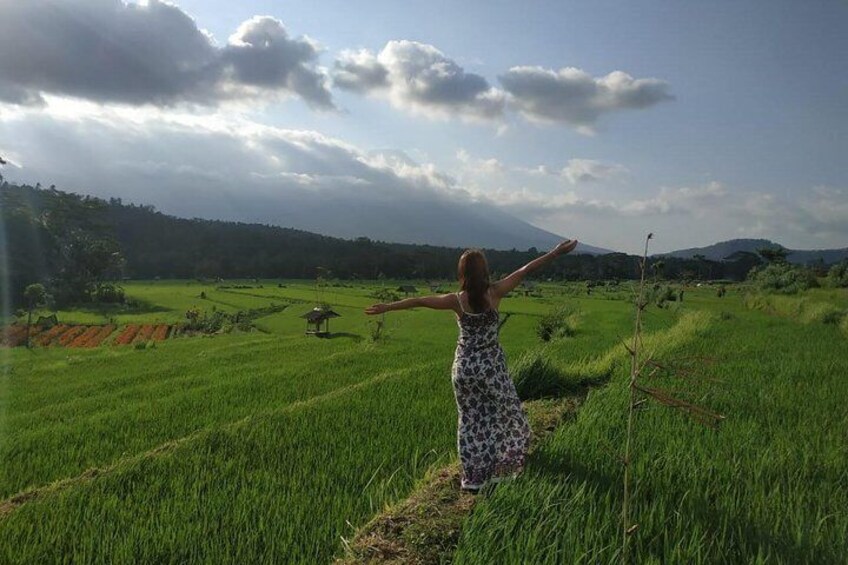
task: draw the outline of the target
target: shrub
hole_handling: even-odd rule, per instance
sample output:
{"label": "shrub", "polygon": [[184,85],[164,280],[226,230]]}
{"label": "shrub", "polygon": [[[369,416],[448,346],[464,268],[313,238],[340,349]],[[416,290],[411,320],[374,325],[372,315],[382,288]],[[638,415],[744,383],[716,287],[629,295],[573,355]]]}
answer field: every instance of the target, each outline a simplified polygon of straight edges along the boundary
{"label": "shrub", "polygon": [[677,301],[678,295],[669,285],[664,285],[655,284],[651,291],[649,293],[649,301],[655,303],[660,308],[664,308],[667,302],[673,302]]}
{"label": "shrub", "polygon": [[752,283],[754,288],[761,291],[782,294],[792,294],[818,286],[815,275],[811,270],[801,266],[782,262],[779,262],[753,268],[748,275],[748,281]]}
{"label": "shrub", "polygon": [[116,303],[121,304],[125,302],[125,292],[121,287],[111,283],[99,283],[96,287],[92,296],[93,300],[100,303]]}
{"label": "shrub", "polygon": [[542,351],[526,351],[513,365],[511,372],[519,398],[525,400],[547,396],[557,396],[565,388],[559,372],[556,368],[544,355]]}
{"label": "shrub", "polygon": [[827,311],[823,314],[820,319],[822,323],[827,324],[838,325],[846,315],[846,312],[836,309]]}
{"label": "shrub", "polygon": [[369,337],[372,342],[376,342],[380,340],[383,336],[384,320],[380,319],[376,319],[374,320],[370,320],[368,325],[369,333]]}
{"label": "shrub", "polygon": [[572,306],[567,304],[559,306],[541,318],[537,326],[537,335],[544,341],[549,341],[557,338],[572,337],[576,334],[577,321],[579,314],[578,310]]}
{"label": "shrub", "polygon": [[844,288],[848,287],[848,261],[843,261],[832,266],[828,272],[826,281],[828,286],[836,288]]}

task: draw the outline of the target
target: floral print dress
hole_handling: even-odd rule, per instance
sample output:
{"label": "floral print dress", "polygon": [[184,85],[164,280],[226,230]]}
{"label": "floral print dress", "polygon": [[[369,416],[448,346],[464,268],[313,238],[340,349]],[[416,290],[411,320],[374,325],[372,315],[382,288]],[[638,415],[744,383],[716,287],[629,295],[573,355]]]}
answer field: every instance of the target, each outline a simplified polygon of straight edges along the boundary
{"label": "floral print dress", "polygon": [[507,369],[504,353],[498,341],[499,313],[491,309],[479,314],[465,312],[458,292],[457,296],[462,312],[458,319],[459,335],[452,371],[452,380],[458,411],[458,448],[462,471],[462,489],[477,490],[490,480],[519,473],[523,468],[530,441],[530,426]]}

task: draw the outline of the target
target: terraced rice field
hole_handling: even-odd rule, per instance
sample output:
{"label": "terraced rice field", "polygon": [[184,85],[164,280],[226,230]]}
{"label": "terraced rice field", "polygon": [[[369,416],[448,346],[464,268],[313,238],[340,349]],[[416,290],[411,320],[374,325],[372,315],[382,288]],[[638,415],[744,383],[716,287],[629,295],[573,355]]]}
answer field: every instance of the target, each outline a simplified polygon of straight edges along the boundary
{"label": "terraced rice field", "polygon": [[[134,343],[160,342],[179,334],[180,329],[179,325],[157,324],[127,324],[116,334],[117,326],[113,324],[95,325],[76,325],[60,323],[48,328],[34,325],[30,327],[30,345],[45,347],[50,346],[59,346],[73,348],[90,348],[108,344],[119,345],[126,345]],[[26,325],[12,324],[2,329],[2,345],[8,347],[17,347],[26,345]]]}
{"label": "terraced rice field", "polygon": [[[372,320],[361,314],[376,287],[368,284],[322,288],[320,297],[338,312],[331,339],[308,338],[301,316],[317,298],[310,283],[262,281],[262,288],[230,289],[182,281],[128,284],[142,311],[65,311],[58,316],[69,327],[42,332],[44,342],[99,339],[110,317],[116,326],[99,347],[66,349],[61,347],[9,348],[2,350],[0,493],[0,563],[103,562],[327,563],[344,554],[346,541],[382,509],[410,495],[426,473],[455,461],[456,412],[449,374],[456,334],[455,320],[447,313],[421,310],[389,314],[382,339],[371,341]],[[710,355],[718,383],[682,384],[692,396],[727,416],[718,431],[702,428],[675,412],[651,406],[640,412],[636,446],[635,559],[639,562],[844,562],[848,529],[848,410],[846,340],[836,324],[807,323],[746,308],[738,292],[721,299],[706,289],[689,291],[684,305],[647,311],[647,346],[663,357]],[[619,342],[632,328],[631,306],[615,294],[544,284],[541,298],[519,297],[504,300],[501,311],[511,314],[501,333],[510,364],[528,355],[543,355],[555,368],[564,388],[593,387],[578,416],[558,428],[531,458],[526,474],[480,501],[465,521],[454,561],[465,563],[555,563],[615,561],[619,545],[620,465],[617,460],[626,413],[623,383],[627,356]],[[292,307],[255,320],[256,332],[167,339],[154,348],[104,347],[104,343],[156,337],[183,320],[187,308],[243,310],[287,301]],[[581,311],[575,336],[542,344],[534,332],[539,316],[565,300]]]}

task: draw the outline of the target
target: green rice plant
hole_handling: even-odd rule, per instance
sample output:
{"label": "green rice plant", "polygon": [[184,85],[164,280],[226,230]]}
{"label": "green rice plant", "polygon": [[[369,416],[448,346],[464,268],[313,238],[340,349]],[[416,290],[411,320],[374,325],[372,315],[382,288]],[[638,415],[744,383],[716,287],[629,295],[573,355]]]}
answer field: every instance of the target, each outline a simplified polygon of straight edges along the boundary
{"label": "green rice plant", "polygon": [[[685,411],[702,423],[715,427],[724,417],[681,398],[675,393],[666,389],[647,385],[642,382],[646,377],[650,378],[661,371],[673,374],[681,372],[672,365],[658,362],[652,353],[645,354],[642,337],[642,316],[647,303],[645,296],[646,267],[649,243],[654,234],[650,233],[646,236],[644,252],[640,264],[640,279],[635,304],[635,317],[634,328],[629,347],[625,345],[630,357],[630,376],[628,385],[629,395],[627,425],[622,463],[624,467],[622,504],[622,538],[621,561],[626,564],[630,562],[630,536],[638,530],[638,524],[630,521],[632,458],[631,448],[635,431],[635,420],[636,412],[649,398],[665,406]],[[673,294],[667,286],[670,295],[674,298]],[[644,374],[650,368],[650,374]],[[691,371],[687,376],[691,378]]]}
{"label": "green rice plant", "polygon": [[[638,480],[631,503],[640,528],[630,539],[630,561],[650,563],[844,563],[848,525],[848,457],[844,435],[848,397],[848,356],[844,355],[845,337],[828,324],[806,324],[744,308],[741,297],[732,292],[719,301],[711,290],[692,290],[687,297],[691,307],[670,330],[653,331],[657,310],[646,309],[643,351],[652,351],[655,358],[684,360],[714,357],[722,360],[708,369],[719,384],[657,374],[645,383],[660,389],[672,386],[687,398],[727,415],[718,433],[653,403],[642,403],[636,413],[638,433],[633,436],[631,467]],[[622,545],[621,515],[623,467],[616,453],[627,432],[621,408],[628,403],[629,372],[624,365],[627,352],[620,345],[614,349],[618,360],[609,385],[592,390],[573,422],[559,427],[539,451],[530,456],[525,474],[478,503],[463,528],[454,563],[461,565],[483,563],[583,564],[620,562]],[[733,313],[732,322],[719,322],[719,312]]]}
{"label": "green rice plant", "polygon": [[519,396],[522,400],[526,400],[546,397],[557,396],[562,393],[564,386],[563,379],[560,372],[555,366],[544,349],[533,349],[525,352],[511,367],[511,373]]}
{"label": "green rice plant", "polygon": [[563,304],[558,306],[541,318],[537,326],[537,334],[541,340],[546,342],[555,339],[570,337],[575,335],[579,317],[579,311],[571,304]]}

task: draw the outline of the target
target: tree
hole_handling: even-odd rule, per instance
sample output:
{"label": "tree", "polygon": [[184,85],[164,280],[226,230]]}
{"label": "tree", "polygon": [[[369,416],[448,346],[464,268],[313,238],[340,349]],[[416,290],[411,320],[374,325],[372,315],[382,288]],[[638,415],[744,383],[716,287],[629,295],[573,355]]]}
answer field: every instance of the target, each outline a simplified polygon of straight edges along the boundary
{"label": "tree", "polygon": [[832,287],[839,288],[843,288],[848,287],[848,261],[843,261],[832,266],[828,272],[827,277],[827,284]]}
{"label": "tree", "polygon": [[662,260],[658,260],[652,263],[651,267],[654,273],[654,278],[655,280],[663,278],[663,273],[665,266],[665,262]]}
{"label": "tree", "polygon": [[758,254],[769,263],[785,263],[788,252],[786,249],[777,247],[773,248],[764,247],[756,250]]}
{"label": "tree", "polygon": [[802,266],[776,261],[761,267],[756,267],[749,272],[748,281],[752,283],[757,290],[769,293],[792,294],[818,286],[817,280],[813,271]]}
{"label": "tree", "polygon": [[47,294],[44,286],[38,282],[27,286],[24,292],[24,298],[27,304],[28,317],[27,318],[26,341],[26,347],[30,348],[30,331],[32,312],[38,306],[42,305],[46,302]]}
{"label": "tree", "polygon": [[692,257],[698,262],[698,276],[700,279],[704,279],[704,273],[703,266],[707,263],[707,259],[705,255],[701,254],[696,254]]}
{"label": "tree", "polygon": [[725,276],[729,278],[733,278],[737,280],[744,280],[749,272],[754,268],[762,264],[763,260],[758,254],[748,251],[736,251],[723,259],[725,266]]}

